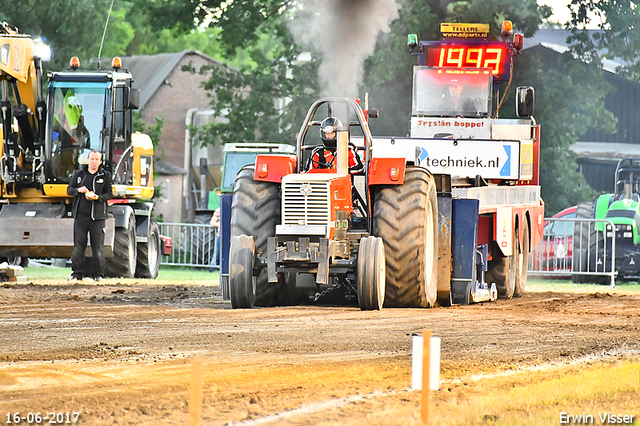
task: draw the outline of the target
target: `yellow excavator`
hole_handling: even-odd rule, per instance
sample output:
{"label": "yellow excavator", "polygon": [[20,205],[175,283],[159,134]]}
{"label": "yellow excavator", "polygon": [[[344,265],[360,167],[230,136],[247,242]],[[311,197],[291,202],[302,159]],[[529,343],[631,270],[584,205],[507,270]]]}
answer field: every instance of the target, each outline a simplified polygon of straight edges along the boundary
{"label": "yellow excavator", "polygon": [[72,197],[67,196],[66,189],[73,172],[86,163],[88,153],[94,150],[102,152],[104,170],[112,174],[114,199],[109,202],[110,217],[107,221],[105,233],[106,276],[153,278],[157,276],[162,252],[170,247],[160,235],[158,225],[152,217],[153,175],[153,143],[148,135],[132,132],[132,110],[139,108],[140,91],[132,87],[132,74],[122,67],[120,58],[114,58],[111,70],[81,71],[78,59],[72,57],[68,71],[46,73],[48,80],[45,96],[43,81],[43,62],[50,60],[51,50],[37,39],[20,33],[16,27],[2,22],[0,31],[0,260],[23,258],[70,258],[73,247],[73,220],[71,214]]}

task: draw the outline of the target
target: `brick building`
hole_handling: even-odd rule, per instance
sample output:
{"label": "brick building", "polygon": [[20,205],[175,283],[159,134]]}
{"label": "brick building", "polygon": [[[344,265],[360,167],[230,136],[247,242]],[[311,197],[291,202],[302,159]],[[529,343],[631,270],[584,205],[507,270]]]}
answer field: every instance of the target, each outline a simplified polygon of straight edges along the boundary
{"label": "brick building", "polygon": [[[148,56],[135,56],[122,58],[124,67],[130,70],[134,78],[133,86],[141,90],[140,113],[142,121],[148,125],[154,125],[157,118],[162,118],[165,122],[160,139],[157,143],[155,158],[159,163],[157,168],[156,185],[162,186],[163,201],[156,204],[155,215],[162,214],[164,222],[192,222],[200,195],[200,178],[199,167],[201,158],[206,158],[214,179],[208,179],[206,191],[213,190],[219,183],[219,170],[222,163],[222,150],[220,146],[201,148],[192,146],[187,129],[189,124],[199,126],[207,123],[212,113],[208,93],[202,87],[202,83],[207,80],[208,76],[181,70],[186,65],[198,71],[204,65],[225,65],[210,57],[194,50],[186,50],[178,53],[166,53]],[[175,208],[179,200],[181,209]],[[170,200],[163,199],[170,196]]]}

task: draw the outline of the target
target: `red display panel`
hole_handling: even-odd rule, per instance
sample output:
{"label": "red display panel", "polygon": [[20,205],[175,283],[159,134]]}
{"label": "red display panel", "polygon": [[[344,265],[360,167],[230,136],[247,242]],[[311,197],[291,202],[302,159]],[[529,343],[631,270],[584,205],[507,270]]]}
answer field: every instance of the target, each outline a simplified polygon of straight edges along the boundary
{"label": "red display panel", "polygon": [[508,78],[510,71],[510,65],[511,57],[509,49],[506,44],[499,42],[485,42],[483,43],[441,43],[425,44],[423,53],[426,58],[423,64],[430,67],[443,68],[462,68],[491,69],[494,76],[500,79]]}

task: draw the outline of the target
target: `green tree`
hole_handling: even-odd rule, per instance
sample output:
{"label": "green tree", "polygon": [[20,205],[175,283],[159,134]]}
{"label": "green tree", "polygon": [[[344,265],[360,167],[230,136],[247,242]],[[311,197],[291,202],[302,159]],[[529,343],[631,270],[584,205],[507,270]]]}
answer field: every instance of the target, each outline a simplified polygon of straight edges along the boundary
{"label": "green tree", "polygon": [[[261,23],[261,30],[265,33],[257,33],[255,37],[248,35],[243,49],[244,59],[238,62],[239,69],[206,66],[199,70],[191,69],[190,72],[199,72],[210,76],[209,81],[204,85],[204,89],[212,92],[212,103],[216,120],[196,132],[195,138],[203,145],[219,143],[243,141],[248,142],[255,140],[294,143],[297,125],[301,123],[310,103],[317,98],[317,60],[299,61],[301,49],[292,39],[286,25],[285,10],[282,17]],[[236,38],[226,39],[224,29],[221,34],[223,50],[239,52]]]}
{"label": "green tree", "polygon": [[[223,2],[219,1],[201,1],[195,6],[179,5],[169,0],[156,0],[147,8],[152,15],[161,10],[160,5],[180,8],[175,15],[183,17],[182,24],[204,21],[203,11],[207,10],[215,16],[214,23],[220,27],[221,46],[230,57],[243,50],[252,59],[240,67],[240,77],[215,71],[207,88],[217,94],[212,97],[215,110],[232,111],[227,122],[210,125],[200,136],[202,143],[211,143],[218,138],[225,140],[253,140],[256,136],[270,140],[278,135],[267,125],[288,123],[289,128],[279,130],[282,140],[291,140],[291,122],[299,123],[305,109],[321,91],[321,82],[312,72],[321,64],[320,53],[313,45],[292,37],[287,21],[300,20],[307,10],[296,7],[294,2],[272,0]],[[367,58],[358,94],[371,93],[371,106],[381,110],[381,118],[372,122],[372,128],[379,134],[406,134],[411,105],[412,66],[416,60],[406,51],[405,42],[407,33],[418,33],[421,39],[437,39],[439,35],[439,23],[443,21],[478,22],[490,22],[493,35],[499,34],[501,22],[508,17],[519,30],[532,35],[545,17],[551,15],[548,7],[538,7],[534,0],[492,0],[492,7],[485,7],[478,1],[401,0],[397,2],[400,6],[399,17],[390,26],[390,31],[379,36],[374,54]],[[289,53],[273,50],[267,55],[260,54],[265,37],[277,44],[291,46]],[[293,99],[293,104],[283,110],[275,110],[264,98],[275,96]],[[301,51],[310,51],[314,59],[301,67],[296,61]],[[241,94],[239,90],[247,82],[251,88],[251,95]],[[328,30],[332,28],[336,16],[328,16],[326,25]],[[186,19],[186,8],[192,11],[190,21]],[[287,75],[289,84],[283,84],[282,73]],[[262,98],[259,103],[248,98],[254,96]],[[227,87],[232,88],[234,95],[225,92]],[[366,8],[367,1],[358,3]],[[300,93],[308,95],[300,99]]]}
{"label": "green tree", "polygon": [[[45,2],[37,0],[20,0],[19,5],[13,0],[0,0],[0,19],[18,27],[21,33],[46,37],[48,44],[53,48],[54,58],[47,68],[55,70],[66,69],[72,56],[78,56],[83,64],[87,64],[98,57],[105,25],[109,12],[111,3],[106,1],[97,2],[92,0],[77,0],[71,3],[67,0],[49,0]],[[111,56],[122,53],[133,37],[133,28],[125,19],[127,6],[116,1],[108,26],[109,31],[103,46],[103,56]]]}
{"label": "green tree", "polygon": [[[633,81],[640,81],[640,58],[638,54],[640,50],[640,12],[636,1],[608,0],[604,1],[586,0],[573,0],[569,6],[572,18],[567,27],[573,31],[570,40],[573,44],[574,53],[583,60],[600,65],[602,58],[620,60],[625,63],[618,71],[623,76]],[[597,27],[602,31],[590,35],[584,28],[593,27],[594,21],[597,23]]]}
{"label": "green tree", "polygon": [[[294,39],[290,24],[306,14],[319,12],[323,2],[283,0],[237,0],[230,2],[219,0],[116,0],[110,19],[102,56],[145,54],[196,49],[236,67],[221,69],[189,70],[209,74],[211,78],[205,88],[211,92],[213,106],[219,116],[216,122],[198,132],[201,144],[246,140],[292,142],[309,105],[320,95],[323,82],[317,77],[323,48],[309,40]],[[371,106],[381,110],[381,119],[372,120],[371,127],[376,135],[402,135],[407,133],[411,104],[412,66],[416,63],[405,47],[407,33],[417,33],[420,39],[439,39],[439,22],[490,22],[492,35],[497,36],[502,20],[513,20],[515,29],[529,37],[550,14],[548,6],[539,7],[534,0],[489,0],[459,1],[437,0],[396,0],[401,7],[388,32],[376,33],[375,51],[365,61],[358,94],[370,93]],[[550,213],[578,200],[584,192],[574,159],[567,148],[591,122],[612,123],[601,105],[606,87],[584,82],[593,70],[552,72],[524,54],[516,62],[515,78],[502,111],[508,113],[513,110],[513,88],[524,83],[536,86],[538,111],[536,117],[542,125],[541,169],[543,192]],[[34,0],[24,0],[19,8],[3,6],[0,18],[17,25],[26,33],[45,35],[54,47],[56,58],[50,69],[65,68],[69,57],[77,54],[84,62],[97,57],[110,3],[78,0],[71,7],[66,0],[51,0],[45,3]],[[609,0],[605,3],[574,0],[574,7],[599,8],[618,39],[606,38],[617,55],[636,65],[622,71],[637,77],[637,61],[632,54],[637,50],[636,11],[618,0]],[[332,30],[335,16],[327,14],[327,31]],[[599,42],[582,49],[591,53],[602,46]],[[302,52],[310,52],[311,60],[301,62]],[[616,10],[625,11],[624,17],[613,17]],[[367,5],[368,0],[361,0],[351,4]]]}

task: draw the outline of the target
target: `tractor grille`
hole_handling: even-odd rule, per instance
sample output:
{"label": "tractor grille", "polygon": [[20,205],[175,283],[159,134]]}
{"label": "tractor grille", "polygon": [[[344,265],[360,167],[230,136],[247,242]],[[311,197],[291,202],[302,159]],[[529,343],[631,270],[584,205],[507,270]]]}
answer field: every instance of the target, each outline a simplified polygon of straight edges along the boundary
{"label": "tractor grille", "polygon": [[326,181],[308,181],[304,182],[283,182],[283,225],[296,225],[300,226],[319,225],[328,226],[330,222],[330,208],[329,187],[330,183]]}

